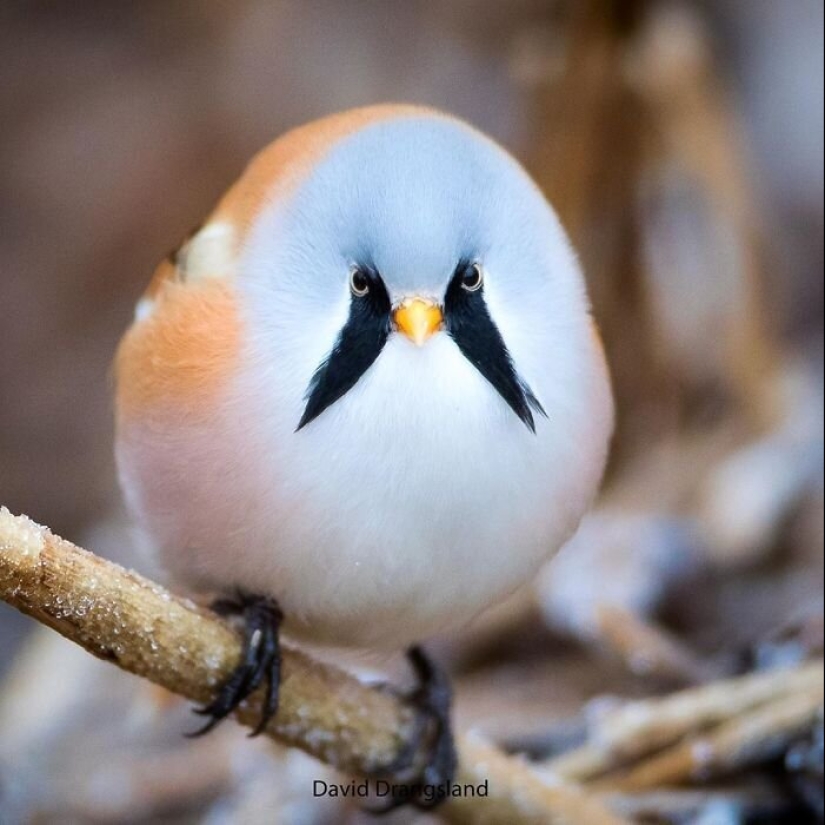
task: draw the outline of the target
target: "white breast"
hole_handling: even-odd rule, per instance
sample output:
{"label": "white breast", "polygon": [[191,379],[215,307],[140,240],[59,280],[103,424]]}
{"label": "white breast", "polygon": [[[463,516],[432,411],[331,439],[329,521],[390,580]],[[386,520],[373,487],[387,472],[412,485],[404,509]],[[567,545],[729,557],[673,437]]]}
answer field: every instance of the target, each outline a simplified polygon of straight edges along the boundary
{"label": "white breast", "polygon": [[277,597],[294,631],[322,642],[375,647],[402,645],[470,619],[529,579],[575,528],[595,488],[602,469],[610,417],[608,389],[595,358],[583,366],[575,385],[565,387],[566,405],[548,404],[549,419],[539,419],[535,436],[516,417],[444,333],[420,349],[393,335],[381,356],[353,390],[302,431],[294,431],[300,413],[285,365],[270,364],[271,375],[261,367],[268,355],[257,348],[215,419],[131,430],[122,434],[118,457],[125,489],[166,565],[183,582],[205,590],[243,589]]}

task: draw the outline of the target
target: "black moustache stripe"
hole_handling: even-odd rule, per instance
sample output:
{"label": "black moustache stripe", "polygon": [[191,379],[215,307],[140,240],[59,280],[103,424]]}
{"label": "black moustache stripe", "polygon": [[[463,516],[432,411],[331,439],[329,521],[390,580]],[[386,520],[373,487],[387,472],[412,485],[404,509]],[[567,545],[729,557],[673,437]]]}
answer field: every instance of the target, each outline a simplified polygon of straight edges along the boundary
{"label": "black moustache stripe", "polygon": [[[495,389],[518,417],[532,432],[536,431],[534,412],[546,417],[544,409],[527,384],[518,374],[501,334],[490,316],[483,294],[483,286],[472,292],[462,287],[462,283],[473,263],[462,262],[456,270],[445,295],[444,313],[447,332],[467,359]],[[364,270],[370,281],[370,290],[364,297],[352,297],[349,316],[330,354],[315,371],[306,393],[306,405],[296,431],[302,429],[348,392],[360,379],[376,360],[385,346],[392,328],[390,299],[382,280],[374,271]]]}
{"label": "black moustache stripe", "polygon": [[296,431],[301,429],[317,417],[349,391],[377,359],[386,343],[391,329],[391,303],[385,287],[378,275],[370,274],[370,291],[366,296],[352,299],[348,318],[330,354],[313,375],[306,394],[307,402]]}
{"label": "black moustache stripe", "polygon": [[462,281],[473,263],[463,262],[457,269],[445,295],[445,318],[447,331],[467,359],[491,384],[524,424],[535,434],[536,428],[533,411],[545,417],[546,412],[527,384],[518,374],[502,337],[490,315],[483,296],[484,286],[472,292],[462,288]]}

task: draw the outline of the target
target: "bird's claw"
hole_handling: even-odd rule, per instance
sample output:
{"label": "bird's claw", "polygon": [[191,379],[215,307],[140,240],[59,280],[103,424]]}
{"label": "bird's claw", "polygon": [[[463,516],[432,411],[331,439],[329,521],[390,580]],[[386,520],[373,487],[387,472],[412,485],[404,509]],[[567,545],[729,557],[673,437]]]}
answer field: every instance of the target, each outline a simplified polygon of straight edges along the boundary
{"label": "bird's claw", "polygon": [[241,661],[217,692],[211,703],[195,710],[198,715],[210,717],[206,725],[189,736],[198,737],[207,733],[228,716],[248,697],[262,685],[267,684],[259,722],[250,735],[256,736],[263,732],[269,721],[277,714],[280,679],[281,658],[279,633],[283,615],[277,603],[271,599],[241,593],[234,599],[223,599],[211,605],[216,612],[224,616],[236,615],[242,617],[244,625],[243,655]]}
{"label": "bird's claw", "polygon": [[411,766],[423,748],[429,747],[429,759],[419,776],[399,786],[385,805],[379,808],[369,808],[372,814],[383,814],[405,805],[411,805],[420,810],[432,810],[444,801],[446,795],[435,792],[425,792],[425,788],[433,789],[446,788],[452,784],[457,770],[457,755],[451,728],[452,691],[447,674],[431,660],[420,647],[413,647],[406,653],[419,682],[407,699],[416,709],[416,721],[413,734],[397,760],[390,768],[389,773],[396,775],[401,774]]}

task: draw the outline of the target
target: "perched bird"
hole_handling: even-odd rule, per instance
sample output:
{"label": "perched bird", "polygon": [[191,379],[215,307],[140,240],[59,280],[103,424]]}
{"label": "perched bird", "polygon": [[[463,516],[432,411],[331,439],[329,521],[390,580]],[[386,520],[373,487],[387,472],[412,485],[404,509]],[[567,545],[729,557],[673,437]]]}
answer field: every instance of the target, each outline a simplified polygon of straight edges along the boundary
{"label": "perched bird", "polygon": [[[117,353],[116,450],[119,475],[127,502],[171,577],[190,590],[223,596],[218,606],[244,615],[248,656],[205,713],[217,722],[262,683],[270,686],[262,726],[277,707],[278,630],[328,645],[397,650],[439,631],[462,625],[524,584],[575,530],[600,481],[613,422],[608,375],[577,260],[553,211],[521,166],[492,140],[448,115],[413,106],[377,106],[337,114],[289,132],[259,154],[201,227],[159,268]],[[453,767],[443,676],[416,646],[410,654],[423,685],[424,708],[439,724],[439,764],[432,775],[448,779]]]}

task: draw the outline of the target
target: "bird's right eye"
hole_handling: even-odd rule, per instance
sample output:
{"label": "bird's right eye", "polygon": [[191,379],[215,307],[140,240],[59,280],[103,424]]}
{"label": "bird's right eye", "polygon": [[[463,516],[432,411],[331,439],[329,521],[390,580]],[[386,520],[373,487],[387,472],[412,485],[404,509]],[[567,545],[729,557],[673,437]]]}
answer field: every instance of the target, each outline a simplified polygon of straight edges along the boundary
{"label": "bird's right eye", "polygon": [[363,297],[368,294],[370,287],[370,282],[368,277],[361,269],[355,268],[350,275],[350,288],[353,295],[357,297]]}
{"label": "bird's right eye", "polygon": [[468,292],[475,292],[480,289],[484,282],[483,272],[479,264],[475,263],[466,270],[461,279],[461,287]]}

